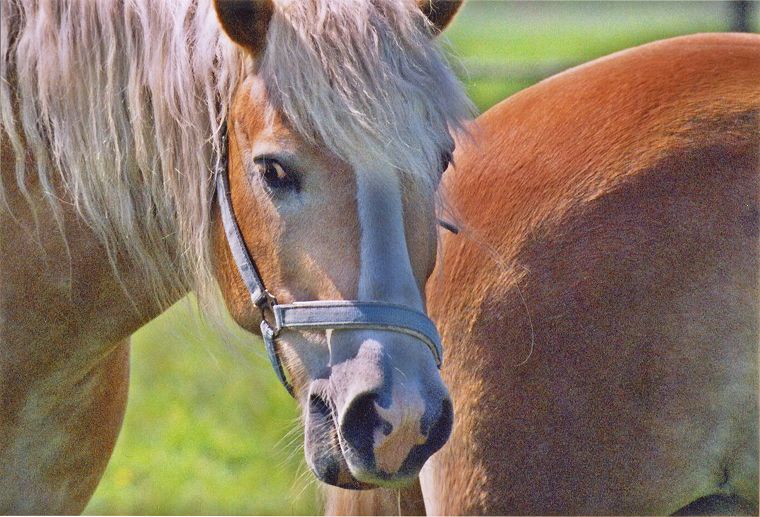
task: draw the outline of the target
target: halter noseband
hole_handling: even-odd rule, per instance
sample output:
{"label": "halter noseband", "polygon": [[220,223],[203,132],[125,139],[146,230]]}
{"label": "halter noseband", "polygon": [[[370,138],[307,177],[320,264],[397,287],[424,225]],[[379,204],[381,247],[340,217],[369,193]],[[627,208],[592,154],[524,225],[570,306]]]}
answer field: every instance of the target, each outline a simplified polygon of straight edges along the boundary
{"label": "halter noseband", "polygon": [[[430,349],[439,368],[442,362],[442,349],[441,340],[434,323],[424,313],[399,305],[380,302],[356,301],[310,301],[287,304],[279,304],[274,296],[267,290],[245,243],[233,211],[229,188],[228,166],[227,129],[226,122],[222,128],[222,153],[216,170],[216,192],[221,211],[222,221],[228,244],[238,270],[254,304],[261,313],[261,332],[269,359],[280,381],[289,393],[294,396],[293,388],[286,377],[275,343],[283,329],[309,330],[350,329],[394,331],[414,337],[421,341]],[[271,322],[267,319],[268,313],[273,317]]]}

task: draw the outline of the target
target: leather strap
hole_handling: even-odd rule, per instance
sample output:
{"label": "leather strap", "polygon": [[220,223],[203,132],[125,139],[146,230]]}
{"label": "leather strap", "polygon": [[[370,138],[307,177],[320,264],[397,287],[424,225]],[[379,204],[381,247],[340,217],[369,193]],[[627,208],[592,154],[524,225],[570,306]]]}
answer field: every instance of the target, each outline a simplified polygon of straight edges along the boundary
{"label": "leather strap", "polygon": [[348,329],[386,330],[407,334],[424,342],[433,353],[436,363],[440,367],[442,359],[441,341],[435,325],[427,316],[420,312],[403,306],[380,302],[350,301],[309,301],[289,304],[274,305],[276,332],[285,329],[307,330]]}
{"label": "leather strap", "polygon": [[[242,278],[254,304],[261,309],[265,308],[268,303],[273,301],[264,284],[245,243],[235,218],[230,195],[227,171],[227,156],[225,152],[216,177],[216,186],[217,196],[220,206],[223,225],[230,250]],[[223,144],[226,149],[226,124],[224,130],[224,140]]]}

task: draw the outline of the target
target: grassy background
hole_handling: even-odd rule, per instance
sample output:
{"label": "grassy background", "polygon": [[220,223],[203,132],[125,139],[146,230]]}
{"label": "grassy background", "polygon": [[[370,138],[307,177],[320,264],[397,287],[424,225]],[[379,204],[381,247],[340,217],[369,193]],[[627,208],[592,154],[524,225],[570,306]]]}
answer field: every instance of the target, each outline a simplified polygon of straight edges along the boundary
{"label": "grassy background", "polygon": [[[141,330],[133,337],[130,397],[124,425],[109,467],[85,513],[92,514],[299,514],[320,512],[316,484],[302,461],[302,440],[297,424],[298,409],[278,383],[266,359],[260,341],[231,326],[224,339],[193,316],[191,305],[185,300]],[[624,48],[678,34],[725,30],[728,24],[726,4],[717,2],[630,2],[626,3],[586,2],[469,2],[446,34],[467,88],[478,108],[483,110],[546,74]]]}

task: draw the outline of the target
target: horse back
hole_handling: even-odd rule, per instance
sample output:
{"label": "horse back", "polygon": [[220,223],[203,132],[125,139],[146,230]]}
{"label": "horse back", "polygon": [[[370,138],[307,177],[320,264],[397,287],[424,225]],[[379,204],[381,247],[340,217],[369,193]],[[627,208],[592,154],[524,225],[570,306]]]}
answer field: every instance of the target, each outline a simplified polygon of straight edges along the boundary
{"label": "horse back", "polygon": [[757,508],[758,201],[760,169],[760,37],[751,35],[699,35],[650,44],[580,66],[515,95],[480,117],[472,139],[461,142],[444,185],[465,229],[464,236],[445,236],[442,261],[428,288],[431,312],[441,325],[448,348],[444,372],[455,400],[457,421],[452,440],[422,477],[428,510],[450,513],[671,513],[709,494],[737,495]]}

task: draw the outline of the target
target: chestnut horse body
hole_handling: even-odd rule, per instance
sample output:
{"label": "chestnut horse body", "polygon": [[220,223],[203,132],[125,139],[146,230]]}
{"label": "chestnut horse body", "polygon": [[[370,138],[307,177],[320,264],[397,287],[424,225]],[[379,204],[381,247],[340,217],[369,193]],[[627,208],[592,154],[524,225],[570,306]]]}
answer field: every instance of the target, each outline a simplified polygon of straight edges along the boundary
{"label": "chestnut horse body", "polygon": [[[428,305],[447,344],[443,374],[453,397],[457,418],[451,440],[421,471],[421,491],[402,492],[402,509],[419,510],[422,496],[429,514],[606,514],[737,513],[758,514],[758,261],[760,173],[760,35],[696,35],[654,43],[606,57],[555,76],[500,103],[477,119],[472,140],[461,141],[443,184],[465,234],[444,237],[442,259],[428,286]],[[398,513],[399,501],[379,492],[362,494],[333,493],[327,504],[329,513]]]}
{"label": "chestnut horse body", "polygon": [[451,403],[437,367],[437,333],[425,315],[424,285],[434,266],[437,246],[435,189],[451,156],[453,131],[471,114],[471,107],[434,38],[452,18],[459,3],[399,0],[294,2],[223,0],[111,2],[0,0],[0,96],[2,171],[0,178],[0,513],[71,513],[82,511],[102,474],[121,426],[128,391],[128,336],[191,289],[207,305],[219,287],[233,318],[256,334],[263,317],[272,320],[271,306],[255,307],[224,232],[213,186],[224,177],[229,189],[222,218],[236,220],[241,235],[235,250],[247,249],[272,296],[283,303],[313,302],[345,308],[370,307],[413,316],[426,330],[427,342],[388,324],[320,328],[320,332],[278,327],[273,353],[282,358],[287,382],[304,411],[307,463],[322,481],[349,487],[394,486],[415,479],[424,461],[449,438],[452,420]]}

